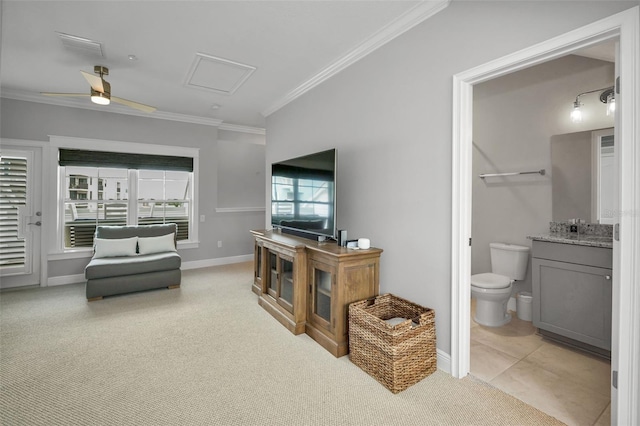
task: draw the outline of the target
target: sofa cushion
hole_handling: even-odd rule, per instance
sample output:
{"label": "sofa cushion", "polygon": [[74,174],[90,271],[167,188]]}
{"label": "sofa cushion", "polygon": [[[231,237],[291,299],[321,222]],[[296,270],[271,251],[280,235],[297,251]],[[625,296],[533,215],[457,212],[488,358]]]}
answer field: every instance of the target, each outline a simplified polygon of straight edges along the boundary
{"label": "sofa cushion", "polygon": [[174,239],[177,232],[177,225],[174,223],[169,223],[165,224],[120,226],[98,226],[96,230],[96,237],[99,238],[110,239],[119,238],[142,237],[154,237],[174,233]]}
{"label": "sofa cushion", "polygon": [[174,233],[164,235],[155,237],[142,237],[138,238],[138,251],[140,255],[149,254],[167,252],[176,251],[174,240]]}
{"label": "sofa cushion", "polygon": [[93,258],[85,268],[85,279],[97,279],[101,278],[141,274],[151,272],[179,269],[181,265],[181,256],[176,252],[166,252],[153,254],[122,257]]}
{"label": "sofa cushion", "polygon": [[117,257],[122,256],[136,256],[136,251],[137,237],[133,237],[129,238],[109,239],[94,238],[95,253],[93,257],[96,258]]}

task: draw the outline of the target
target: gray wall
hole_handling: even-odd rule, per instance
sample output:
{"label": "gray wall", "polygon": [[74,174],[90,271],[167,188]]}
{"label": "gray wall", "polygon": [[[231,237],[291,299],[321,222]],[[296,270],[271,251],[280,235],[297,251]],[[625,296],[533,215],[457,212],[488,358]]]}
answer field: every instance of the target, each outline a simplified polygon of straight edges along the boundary
{"label": "gray wall", "polygon": [[265,207],[264,187],[265,183],[265,146],[261,145],[245,143],[239,143],[231,141],[218,140],[218,200],[217,207],[225,208],[242,207]]}
{"label": "gray wall", "polygon": [[[248,230],[263,227],[265,221],[264,212],[216,213],[215,208],[220,207],[219,200],[225,200],[225,207],[264,206],[264,176],[255,177],[255,170],[264,170],[264,145],[239,141],[235,147],[229,142],[223,142],[221,150],[218,141],[218,131],[216,127],[118,114],[5,99],[1,99],[1,112],[2,122],[0,137],[48,142],[48,135],[76,137],[199,148],[200,181],[199,186],[199,215],[205,215],[205,223],[199,223],[200,248],[179,250],[184,262],[215,259],[249,254],[253,253],[253,241]],[[48,261],[48,276],[52,277],[81,274],[88,259]],[[221,163],[239,173],[244,170],[255,178],[250,181],[227,179],[217,171]],[[235,191],[245,194],[243,199],[237,199],[234,195]],[[223,241],[223,248],[217,248],[217,241]],[[260,137],[254,136],[247,138],[255,142]],[[237,154],[251,152],[250,157]],[[232,205],[237,201],[246,205]],[[48,253],[45,247],[43,255]],[[57,178],[54,174],[51,179]]]}
{"label": "gray wall", "polygon": [[[580,124],[571,122],[570,115],[575,97],[581,92],[612,86],[614,78],[614,63],[571,55],[486,82],[474,87],[474,114],[472,194],[473,200],[472,223],[472,274],[491,271],[489,243],[493,241],[532,246],[526,236],[548,232],[552,214],[553,201],[552,190],[557,177],[551,163],[551,141],[554,135],[572,134],[578,130],[595,129],[613,125],[613,116],[606,116],[606,106],[598,100],[599,92],[580,99],[592,114]],[[580,183],[575,188],[573,201],[586,205],[589,213],[591,200],[590,155],[588,151],[588,157],[577,163],[578,168],[564,171]],[[479,179],[477,174],[536,170],[545,169],[546,175],[526,175],[514,177]],[[529,264],[527,277],[513,285],[513,295],[519,291],[531,291],[531,265]],[[586,159],[585,170],[580,169]]]}
{"label": "gray wall", "polygon": [[633,6],[639,2],[452,2],[448,8],[341,72],[267,118],[267,140],[266,163],[333,147],[338,148],[337,219],[339,229],[347,229],[350,238],[370,237],[373,245],[384,249],[381,259],[381,292],[390,292],[435,309],[437,320],[437,347],[450,354],[451,258],[451,183],[452,75],[466,70]]}

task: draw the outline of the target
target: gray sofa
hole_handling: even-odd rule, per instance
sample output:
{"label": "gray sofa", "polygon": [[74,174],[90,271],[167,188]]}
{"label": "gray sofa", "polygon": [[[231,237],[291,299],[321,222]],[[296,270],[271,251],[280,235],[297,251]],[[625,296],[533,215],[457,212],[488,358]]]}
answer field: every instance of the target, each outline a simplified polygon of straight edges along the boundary
{"label": "gray sofa", "polygon": [[[138,237],[134,243],[132,255],[120,256],[98,257],[98,247],[95,245],[95,254],[85,269],[86,287],[86,296],[89,301],[99,300],[106,296],[160,288],[176,288],[180,286],[181,280],[181,257],[175,250],[176,246],[177,224],[169,224],[129,226],[97,226],[95,237],[96,244],[104,242],[99,240],[120,240],[105,242],[110,244],[117,244],[133,237]],[[173,246],[166,251],[154,252],[153,247],[147,248],[156,240],[148,237],[161,237],[173,233]],[[143,238],[149,254],[141,254]],[[163,250],[162,245],[158,244],[156,248]],[[172,237],[164,237],[163,242],[169,239]]]}

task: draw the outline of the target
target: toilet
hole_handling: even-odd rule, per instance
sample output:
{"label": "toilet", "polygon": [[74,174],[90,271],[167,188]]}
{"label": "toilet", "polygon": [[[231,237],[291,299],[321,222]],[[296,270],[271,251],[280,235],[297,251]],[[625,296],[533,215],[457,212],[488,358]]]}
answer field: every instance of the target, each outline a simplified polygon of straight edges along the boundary
{"label": "toilet", "polygon": [[529,256],[529,247],[503,243],[490,243],[490,249],[492,272],[476,274],[471,276],[471,296],[476,299],[476,309],[474,320],[481,325],[491,327],[499,327],[510,322],[511,316],[507,311],[507,304],[510,298],[512,290],[512,285],[515,280],[523,280],[526,274]]}

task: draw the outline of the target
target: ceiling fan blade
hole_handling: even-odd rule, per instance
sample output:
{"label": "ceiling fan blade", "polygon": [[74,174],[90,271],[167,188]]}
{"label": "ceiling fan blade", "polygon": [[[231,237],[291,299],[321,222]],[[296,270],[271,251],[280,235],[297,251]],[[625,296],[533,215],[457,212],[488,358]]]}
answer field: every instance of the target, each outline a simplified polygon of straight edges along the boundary
{"label": "ceiling fan blade", "polygon": [[128,106],[132,108],[136,109],[149,113],[153,112],[157,109],[154,107],[150,106],[136,102],[117,97],[111,96],[111,101],[124,105]]}
{"label": "ceiling fan blade", "polygon": [[44,92],[40,92],[41,95],[50,96],[71,97],[89,97],[90,95],[86,93],[64,93]]}
{"label": "ceiling fan blade", "polygon": [[104,93],[103,80],[102,78],[96,75],[92,74],[82,71],[80,71],[85,78],[89,83],[94,90],[99,92]]}

